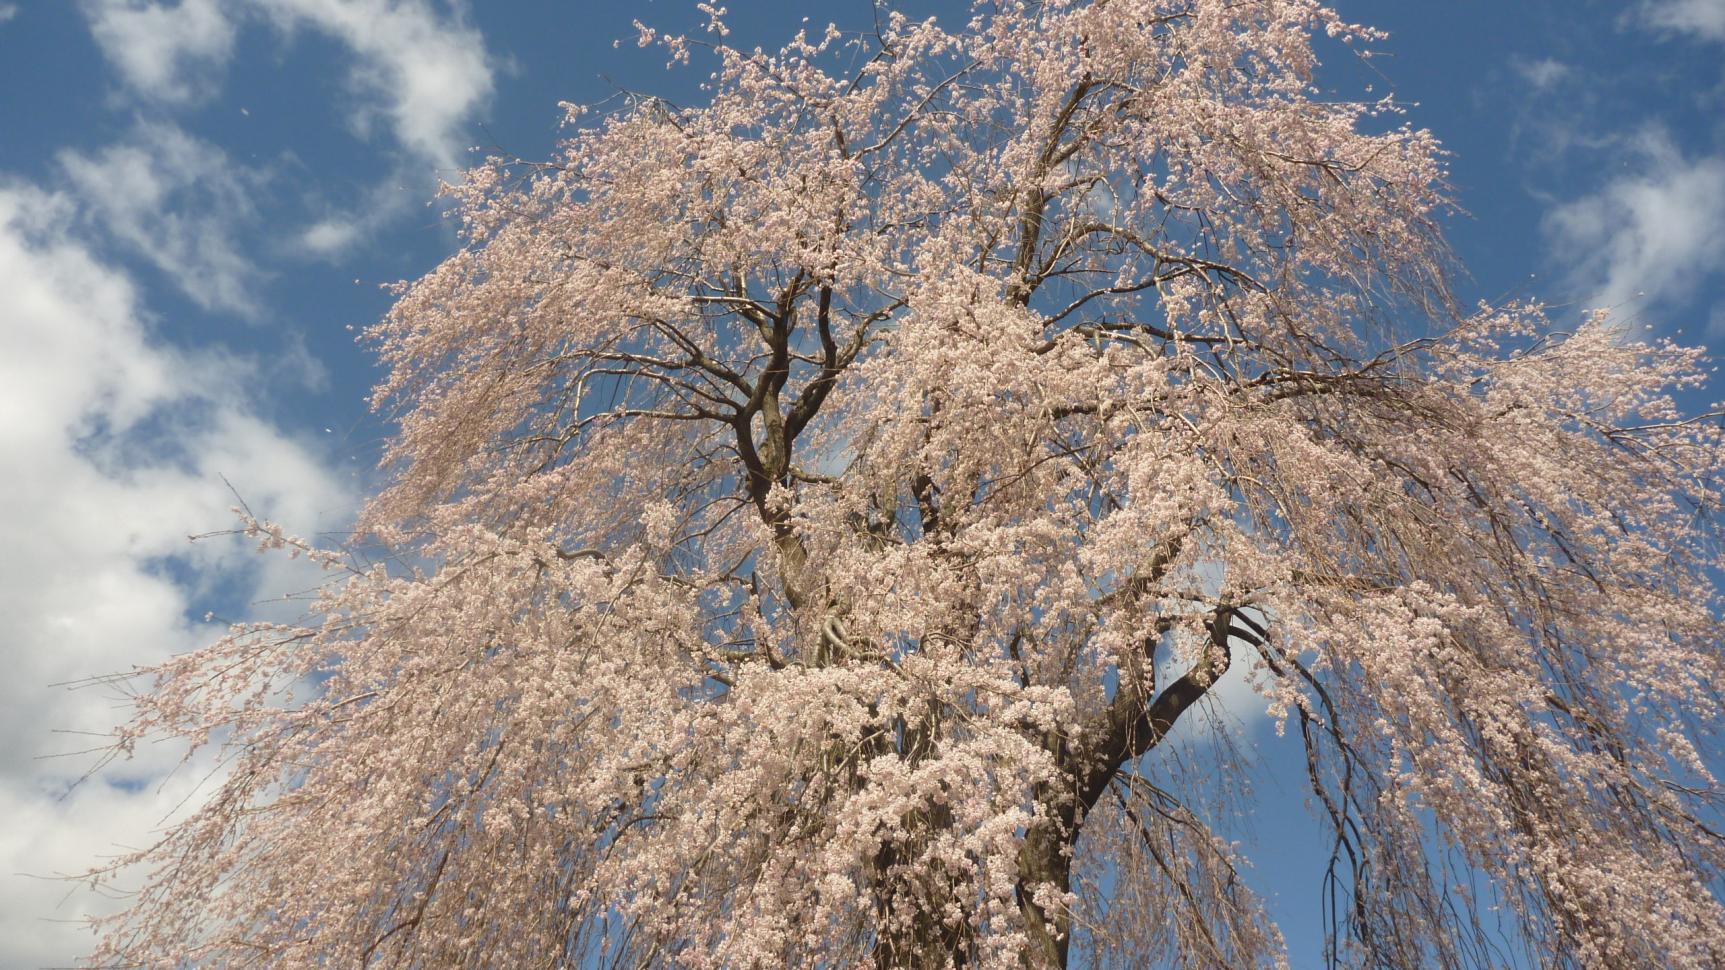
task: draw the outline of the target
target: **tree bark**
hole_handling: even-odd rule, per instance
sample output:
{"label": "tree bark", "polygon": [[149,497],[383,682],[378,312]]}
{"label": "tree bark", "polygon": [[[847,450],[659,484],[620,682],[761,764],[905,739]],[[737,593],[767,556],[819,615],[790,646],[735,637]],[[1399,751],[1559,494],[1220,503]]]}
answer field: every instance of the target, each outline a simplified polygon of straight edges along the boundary
{"label": "tree bark", "polygon": [[1034,898],[1034,887],[1044,886],[1063,895],[1071,891],[1070,850],[1078,831],[1071,821],[1063,818],[1058,821],[1044,820],[1029,831],[1019,856],[1020,869],[1018,895],[1029,943],[1022,953],[1021,961],[1026,970],[1043,970],[1066,967],[1070,948],[1071,917],[1064,905],[1047,909]]}

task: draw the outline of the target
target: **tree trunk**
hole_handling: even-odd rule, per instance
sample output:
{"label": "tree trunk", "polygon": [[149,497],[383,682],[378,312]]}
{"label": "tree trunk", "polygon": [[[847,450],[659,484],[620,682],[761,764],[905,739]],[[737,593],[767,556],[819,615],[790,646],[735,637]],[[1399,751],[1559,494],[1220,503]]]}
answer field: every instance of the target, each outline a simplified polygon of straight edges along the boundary
{"label": "tree trunk", "polygon": [[1070,855],[1066,850],[1070,835],[1076,835],[1071,825],[1063,820],[1059,823],[1044,820],[1032,828],[1025,840],[1019,856],[1020,869],[1018,895],[1029,941],[1021,956],[1021,961],[1026,970],[1043,970],[1066,967],[1069,952],[1071,923],[1069,911],[1062,905],[1052,909],[1046,908],[1034,898],[1032,887],[1045,886],[1063,895],[1071,889]]}

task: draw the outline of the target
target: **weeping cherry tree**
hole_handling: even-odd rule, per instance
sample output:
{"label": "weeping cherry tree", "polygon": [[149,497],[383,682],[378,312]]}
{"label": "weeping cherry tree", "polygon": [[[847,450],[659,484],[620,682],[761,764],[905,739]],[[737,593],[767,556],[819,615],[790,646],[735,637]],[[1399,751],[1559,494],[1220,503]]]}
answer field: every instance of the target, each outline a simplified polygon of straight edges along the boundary
{"label": "weeping cherry tree", "polygon": [[[1439,225],[1447,209],[1442,151],[1391,102],[1348,103],[1320,95],[1314,54],[1380,39],[1313,0],[981,0],[957,29],[883,10],[868,30],[801,33],[776,53],[727,47],[721,8],[696,37],[640,33],[658,56],[713,65],[702,105],[633,96],[569,114],[568,138],[547,162],[492,159],[449,188],[460,251],[411,284],[368,336],[385,367],[373,404],[394,423],[385,486],[363,511],[364,545],[324,549],[248,520],[262,544],[315,555],[331,572],[302,625],[254,624],[149,670],[116,751],[165,736],[216,749],[225,767],[206,802],[97,881],[145,877],[128,910],[106,922],[93,965],[168,967],[1245,967],[1286,965],[1286,946],[1250,861],[1278,847],[1239,835],[1241,812],[1313,812],[1330,961],[1349,967],[1717,967],[1725,964],[1720,766],[1721,598],[1712,584],[1725,447],[1717,415],[1681,411],[1708,368],[1699,354],[1591,317],[1564,332],[1537,305],[1458,306]],[[1196,730],[1256,708],[1306,795],[1272,804],[1250,790],[1265,768],[1226,729]]]}

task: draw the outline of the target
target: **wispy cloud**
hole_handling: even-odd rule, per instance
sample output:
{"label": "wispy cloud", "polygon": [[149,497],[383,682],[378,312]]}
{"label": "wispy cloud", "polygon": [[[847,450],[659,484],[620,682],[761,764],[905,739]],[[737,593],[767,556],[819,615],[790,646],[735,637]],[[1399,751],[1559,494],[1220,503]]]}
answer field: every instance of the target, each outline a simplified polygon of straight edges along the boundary
{"label": "wispy cloud", "polygon": [[316,214],[301,227],[288,233],[283,242],[286,251],[296,256],[313,260],[330,261],[346,256],[396,219],[411,211],[422,210],[429,191],[426,182],[399,171],[390,177],[357,191],[357,199],[340,206],[323,202],[313,207]]}
{"label": "wispy cloud", "polygon": [[251,315],[255,311],[256,289],[264,274],[244,256],[236,236],[255,216],[254,195],[266,180],[265,175],[236,165],[220,148],[189,135],[170,123],[139,123],[122,141],[92,153],[62,152],[58,159],[73,191],[89,217],[112,238],[159,269],[200,306]]}
{"label": "wispy cloud", "polygon": [[233,52],[237,34],[246,22],[264,22],[289,35],[307,31],[329,37],[348,51],[348,82],[354,95],[349,118],[363,134],[382,127],[410,157],[444,168],[455,167],[469,138],[465,128],[494,92],[494,66],[479,31],[467,21],[461,0],[446,5],[427,0],[137,0],[82,0],[81,7],[97,42],[129,91],[143,99],[166,104],[196,102],[212,95]]}
{"label": "wispy cloud", "polygon": [[1642,19],[1651,26],[1669,31],[1690,34],[1705,40],[1725,42],[1725,0],[1644,0],[1639,9]]}
{"label": "wispy cloud", "polygon": [[319,257],[333,257],[350,248],[362,235],[362,226],[355,220],[332,216],[317,221],[300,233],[296,244],[307,254]]}
{"label": "wispy cloud", "polygon": [[1516,58],[1511,61],[1511,68],[1537,92],[1549,91],[1572,75],[1573,69],[1568,65],[1552,57],[1533,59]]}
{"label": "wispy cloud", "polygon": [[16,3],[0,3],[0,24],[4,24],[10,21],[16,17],[19,11]]}
{"label": "wispy cloud", "polygon": [[223,0],[182,0],[174,5],[123,0],[84,0],[83,8],[92,33],[108,60],[113,64],[130,90],[146,99],[170,103],[194,102],[212,96],[219,84],[219,78],[232,53],[237,28]]}
{"label": "wispy cloud", "polygon": [[[357,97],[353,107],[355,124],[370,129],[380,118],[403,150],[443,167],[453,165],[464,142],[464,126],[494,93],[493,65],[480,32],[467,22],[461,0],[446,7],[427,0],[181,0],[172,4],[158,0],[81,0],[93,36],[130,91],[145,98],[168,103],[196,100],[212,94],[216,77],[232,56],[236,35],[243,21],[260,16],[287,34],[309,29],[335,40],[350,52],[349,79]],[[0,2],[0,21],[16,9]]]}
{"label": "wispy cloud", "polygon": [[1591,194],[1557,206],[1546,216],[1544,228],[1556,259],[1568,269],[1570,284],[1590,308],[1663,304],[1674,305],[1690,297],[1705,280],[1725,274],[1725,156],[1687,157],[1662,130],[1650,128],[1621,147],[1622,172]]}
{"label": "wispy cloud", "polygon": [[[285,251],[315,259],[335,258],[368,237],[430,192],[435,177],[447,178],[465,166],[465,148],[474,140],[471,124],[493,95],[495,66],[480,32],[467,19],[463,0],[82,0],[80,6],[95,39],[121,82],[121,90],[155,110],[191,107],[216,97],[239,35],[249,27],[333,43],[342,51],[347,95],[338,109],[357,136],[387,145],[395,169],[343,212],[321,212],[284,240]],[[108,179],[83,179],[83,188],[99,201],[118,234],[129,240],[159,197],[148,195],[137,205]],[[160,164],[134,164],[112,174],[148,191],[205,184],[175,181],[186,159],[172,151]],[[216,268],[212,283],[187,289],[203,306],[235,308],[238,302],[231,284],[246,274],[235,264]],[[166,255],[168,261],[207,270],[219,252],[209,251],[187,263],[185,249]],[[106,161],[141,163],[134,144],[106,153]],[[210,186],[213,194],[224,194],[232,180],[219,176]],[[74,156],[72,164],[82,176],[91,171]],[[159,138],[155,149],[176,147]],[[205,230],[200,238],[220,239]]]}
{"label": "wispy cloud", "polygon": [[82,929],[52,921],[85,915],[97,901],[82,893],[55,910],[65,893],[23,876],[76,872],[120,841],[139,844],[200,776],[193,770],[160,785],[179,752],[154,749],[66,796],[67,787],[92,765],[89,756],[51,757],[91,746],[125,714],[112,689],[67,690],[53,685],[124,671],[207,640],[215,631],[195,617],[194,604],[218,588],[238,603],[255,598],[257,589],[302,589],[315,579],[279,572],[239,542],[186,543],[186,534],[227,527],[225,474],[255,508],[307,533],[345,524],[354,498],[316,448],[260,416],[250,401],[262,365],[214,352],[175,351],[151,336],[133,281],[94,253],[75,233],[75,201],[28,185],[0,182],[0,403],[1,533],[7,549],[0,561],[0,642],[6,646],[7,668],[0,695],[0,811],[9,822],[0,833],[0,966],[64,965],[89,942]]}
{"label": "wispy cloud", "polygon": [[447,14],[425,0],[259,0],[264,10],[286,31],[311,27],[339,41],[353,54],[349,82],[358,95],[352,118],[364,130],[382,119],[399,145],[414,156],[443,168],[455,168],[467,141],[466,125],[493,93],[493,68],[480,33],[465,20],[459,5]]}

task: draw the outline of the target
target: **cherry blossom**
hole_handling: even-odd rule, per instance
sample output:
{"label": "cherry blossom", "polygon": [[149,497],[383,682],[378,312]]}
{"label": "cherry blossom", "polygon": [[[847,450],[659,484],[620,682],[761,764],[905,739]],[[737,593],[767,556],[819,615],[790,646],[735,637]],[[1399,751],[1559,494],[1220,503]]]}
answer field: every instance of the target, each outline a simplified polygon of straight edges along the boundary
{"label": "cherry blossom", "polygon": [[1286,947],[1226,820],[1250,781],[1217,743],[1176,750],[1175,723],[1205,717],[1220,677],[1241,677],[1306,754],[1311,804],[1331,837],[1332,956],[1344,966],[1500,966],[1517,946],[1528,965],[1705,967],[1725,964],[1718,760],[1721,600],[1711,581],[1725,448],[1718,416],[1678,410],[1709,365],[1692,349],[1638,340],[1598,315],[1563,333],[1538,305],[1458,307],[1450,295],[1442,150],[1391,101],[1340,103],[1314,89],[1316,38],[1363,47],[1381,38],[1310,0],[983,3],[958,27],[886,12],[869,32],[808,28],[776,53],[726,47],[721,7],[689,38],[640,26],[641,45],[715,70],[699,107],[641,97],[569,110],[568,140],[548,162],[491,159],[451,189],[463,247],[414,283],[368,336],[387,370],[373,403],[399,426],[362,527],[387,557],[323,549],[249,521],[262,544],[315,554],[332,576],[303,626],[251,625],[151,670],[119,750],[165,736],[220,748],[228,767],[207,803],[97,881],[149,873],[131,908],[105,925],[93,965],[330,967],[1281,966]]}

